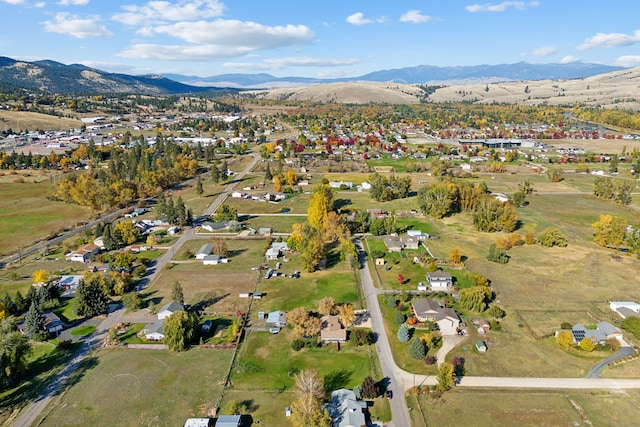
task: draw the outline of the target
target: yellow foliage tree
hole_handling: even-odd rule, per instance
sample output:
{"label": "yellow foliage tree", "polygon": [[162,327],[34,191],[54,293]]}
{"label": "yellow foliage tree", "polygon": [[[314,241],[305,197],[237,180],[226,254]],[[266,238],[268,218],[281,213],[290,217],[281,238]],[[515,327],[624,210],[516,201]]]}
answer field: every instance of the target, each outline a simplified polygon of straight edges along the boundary
{"label": "yellow foliage tree", "polygon": [[274,191],[277,192],[281,192],[282,190],[282,182],[279,176],[275,176],[273,179]]}
{"label": "yellow foliage tree", "polygon": [[297,183],[298,177],[298,176],[294,170],[290,169],[285,174],[285,178],[286,182],[290,185],[294,185]]}
{"label": "yellow foliage tree", "polygon": [[43,282],[47,282],[49,277],[49,273],[43,269],[39,269],[41,270],[36,270],[33,274],[34,282],[38,283]]}
{"label": "yellow foliage tree", "polygon": [[556,337],[556,342],[561,346],[565,348],[571,347],[573,344],[573,334],[569,331],[564,330],[559,332]]}
{"label": "yellow foliage tree", "polygon": [[458,264],[461,262],[461,253],[459,249],[457,248],[452,248],[449,254],[449,261],[453,263]]}

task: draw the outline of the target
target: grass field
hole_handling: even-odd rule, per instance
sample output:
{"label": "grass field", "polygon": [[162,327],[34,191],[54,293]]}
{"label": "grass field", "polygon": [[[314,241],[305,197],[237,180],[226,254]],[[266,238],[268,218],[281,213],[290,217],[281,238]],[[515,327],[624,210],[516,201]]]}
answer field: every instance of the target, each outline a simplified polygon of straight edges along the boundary
{"label": "grass field", "polygon": [[[429,425],[448,426],[473,425],[478,427],[491,426],[556,426],[585,425],[602,426],[606,425],[625,426],[635,426],[640,412],[636,404],[638,397],[638,391],[614,393],[596,390],[587,392],[496,390],[483,390],[455,389],[437,398],[421,395],[417,398],[410,396],[407,404],[414,409],[410,413],[414,427],[425,427]],[[573,402],[584,412],[582,413],[571,403]]]}
{"label": "grass field", "polygon": [[84,336],[88,335],[92,333],[96,330],[96,326],[92,325],[88,325],[79,327],[71,330],[70,334],[74,336]]}
{"label": "grass field", "polygon": [[46,426],[114,426],[137,426],[141,425],[170,426],[182,425],[188,417],[206,416],[207,412],[218,403],[222,390],[220,382],[225,377],[233,353],[229,351],[196,349],[181,353],[173,353],[166,351],[144,350],[107,349],[98,351],[94,357],[84,360],[83,365],[70,379],[70,385],[64,393],[55,398],[44,413],[41,425]]}
{"label": "grass field", "polygon": [[12,129],[14,132],[19,131],[39,129],[47,130],[60,129],[79,129],[83,123],[79,120],[71,119],[44,114],[31,112],[22,112],[2,110],[0,113],[0,130],[5,130]]}
{"label": "grass field", "polygon": [[52,185],[48,180],[35,183],[0,183],[0,194],[2,198],[2,204],[0,208],[0,255],[6,255],[15,251],[20,247],[26,247],[47,236],[54,230],[60,230],[72,226],[78,222],[88,219],[91,214],[90,209],[79,206],[60,202],[49,201],[46,197],[52,193]]}

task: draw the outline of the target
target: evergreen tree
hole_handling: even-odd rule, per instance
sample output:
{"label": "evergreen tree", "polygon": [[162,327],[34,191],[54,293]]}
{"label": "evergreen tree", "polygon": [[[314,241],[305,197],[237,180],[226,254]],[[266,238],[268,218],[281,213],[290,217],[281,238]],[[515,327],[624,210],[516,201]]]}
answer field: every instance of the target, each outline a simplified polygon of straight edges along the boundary
{"label": "evergreen tree", "polygon": [[211,166],[211,179],[215,184],[219,183],[220,179],[220,172],[216,165],[215,164]]}
{"label": "evergreen tree", "polygon": [[266,183],[271,182],[272,178],[273,180],[273,175],[272,175],[269,163],[268,162],[265,171],[264,182]]}
{"label": "evergreen tree", "polygon": [[203,185],[202,181],[200,176],[198,176],[196,184],[196,194],[197,192],[198,196],[202,196],[203,192],[204,192]]}
{"label": "evergreen tree", "polygon": [[410,356],[414,359],[419,360],[424,359],[427,351],[425,343],[419,338],[415,338],[411,343],[409,351]]}
{"label": "evergreen tree", "polygon": [[95,276],[86,281],[81,279],[76,292],[76,313],[81,316],[92,317],[99,315],[106,314],[110,300],[100,282],[100,276]]}
{"label": "evergreen tree", "polygon": [[187,217],[186,212],[186,208],[184,204],[183,200],[180,195],[176,201],[175,207],[175,211],[177,222],[180,226],[185,226],[187,223],[186,219]]}
{"label": "evergreen tree", "polygon": [[38,310],[35,302],[36,301],[32,302],[28,311],[25,316],[24,329],[24,334],[28,339],[32,339],[38,334],[43,332],[44,326],[44,320]]}
{"label": "evergreen tree", "polygon": [[15,309],[17,313],[22,313],[26,311],[28,309],[29,305],[27,300],[23,297],[22,293],[18,290],[16,293],[15,298]]}
{"label": "evergreen tree", "polygon": [[228,164],[226,160],[222,163],[221,172],[221,178],[225,181],[228,176]]}
{"label": "evergreen tree", "polygon": [[405,343],[409,341],[410,339],[410,335],[409,331],[406,326],[407,325],[402,324],[399,328],[397,333],[397,337],[400,342]]}
{"label": "evergreen tree", "polygon": [[176,302],[180,304],[184,304],[184,299],[183,290],[179,282],[175,281],[172,286],[171,293],[171,299]]}
{"label": "evergreen tree", "polygon": [[16,305],[15,303],[10,296],[8,292],[6,292],[4,296],[2,301],[3,301],[7,314],[14,315],[16,314]]}

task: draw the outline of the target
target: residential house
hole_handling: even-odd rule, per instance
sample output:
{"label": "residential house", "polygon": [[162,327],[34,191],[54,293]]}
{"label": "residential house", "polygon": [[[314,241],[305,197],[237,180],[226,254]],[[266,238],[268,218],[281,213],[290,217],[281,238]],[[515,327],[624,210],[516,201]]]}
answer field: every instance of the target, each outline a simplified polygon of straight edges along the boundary
{"label": "residential house", "polygon": [[228,258],[221,257],[220,255],[207,255],[202,258],[202,261],[203,265],[215,265],[224,263],[228,263]]}
{"label": "residential house", "polygon": [[338,316],[332,315],[326,315],[321,317],[321,330],[320,334],[322,342],[326,343],[330,343],[335,342],[342,343],[346,342],[347,335],[347,331],[343,329],[341,324],[340,324]]}
{"label": "residential house", "polygon": [[286,195],[283,193],[279,192],[276,192],[272,193],[267,193],[263,196],[265,200],[273,202],[278,202],[286,199]]}
{"label": "residential house", "polygon": [[258,229],[258,234],[260,235],[269,236],[271,235],[273,231],[272,228],[268,227],[262,227]]}
{"label": "residential house", "polygon": [[[603,344],[607,339],[614,338],[622,342],[623,337],[621,330],[610,323],[605,321],[602,321],[596,325],[596,329],[588,329],[583,325],[579,323],[575,325],[571,328],[574,343],[579,344],[582,339],[587,338],[591,340],[595,344]],[[556,334],[560,332],[556,330]]]}
{"label": "residential house", "polygon": [[94,244],[87,244],[76,250],[65,255],[65,258],[70,261],[74,261],[86,263],[88,262],[96,255],[100,252],[100,248]]}
{"label": "residential house", "polygon": [[456,334],[461,322],[460,319],[455,310],[446,307],[442,304],[436,301],[427,298],[423,298],[412,302],[412,309],[418,321],[423,322],[431,321],[436,323],[443,335],[451,335]]}
{"label": "residential house", "polygon": [[438,270],[434,272],[427,272],[426,278],[430,285],[433,291],[442,291],[449,292],[453,286],[453,279],[451,274],[442,270]]}
{"label": "residential house", "polygon": [[266,260],[277,260],[280,255],[280,250],[276,248],[271,247],[266,251],[265,256]]}
{"label": "residential house", "polygon": [[403,248],[416,250],[419,249],[420,241],[418,237],[412,236],[407,236],[409,235],[405,236],[400,236],[399,239],[403,247]]}
{"label": "residential house", "polygon": [[282,252],[289,252],[290,250],[286,241],[281,241],[283,242],[272,242],[270,247],[273,248],[275,248],[281,251]]}
{"label": "residential house", "polygon": [[274,326],[278,327],[282,327],[286,326],[287,320],[287,313],[283,311],[276,311],[268,313],[266,321],[266,325]]}
{"label": "residential house", "polygon": [[352,390],[344,389],[340,389],[332,392],[331,397],[331,402],[325,405],[332,419],[332,427],[360,427],[367,426],[365,412],[367,406],[367,402],[357,400],[355,394]]}
{"label": "residential house", "polygon": [[216,427],[239,427],[240,425],[241,420],[241,416],[239,415],[220,415],[217,420],[215,426]]}
{"label": "residential house", "polygon": [[202,245],[195,255],[195,259],[202,260],[206,257],[210,255],[213,249],[213,244],[209,243],[207,243]]}
{"label": "residential house", "polygon": [[165,319],[174,313],[178,311],[183,311],[184,309],[183,305],[177,302],[173,301],[171,301],[163,306],[158,312],[157,315],[158,319],[161,320]]}
{"label": "residential house", "polygon": [[345,188],[350,189],[353,187],[353,183],[351,182],[340,181],[338,182],[330,181],[329,184],[330,188],[338,189]]}
{"label": "residential house", "polygon": [[227,229],[229,225],[229,221],[225,221],[217,222],[219,223],[208,221],[206,221],[202,223],[201,228],[209,232],[216,232],[221,231]]}
{"label": "residential house", "polygon": [[610,302],[610,309],[619,314],[623,319],[629,317],[640,317],[640,304],[633,302],[628,301],[626,302]]}
{"label": "residential house", "polygon": [[148,341],[159,341],[163,340],[165,336],[163,332],[163,329],[165,318],[163,318],[158,320],[151,324],[147,324],[143,330],[143,334]]}
{"label": "residential house", "polygon": [[146,209],[142,208],[135,208],[133,211],[124,215],[125,218],[132,218],[137,217],[145,213],[146,211]]}
{"label": "residential house", "polygon": [[425,233],[424,233],[420,230],[408,230],[407,232],[407,236],[419,238],[417,239],[421,240],[425,240],[429,238],[429,234]]}
{"label": "residential house", "polygon": [[64,329],[65,325],[55,313],[51,312],[44,312],[40,315],[44,318],[44,326],[49,334],[56,334]]}
{"label": "residential house", "polygon": [[78,286],[83,277],[82,275],[63,275],[55,283],[63,292],[61,296],[66,297],[71,297],[75,296],[75,293]]}
{"label": "residential house", "polygon": [[185,421],[184,427],[211,427],[215,424],[213,424],[213,420],[210,418],[190,418]]}
{"label": "residential house", "polygon": [[180,230],[181,229],[177,226],[172,226],[167,229],[167,234],[169,235],[173,235],[177,234]]}
{"label": "residential house", "polygon": [[237,191],[235,191],[231,193],[231,197],[234,198],[244,198],[246,194],[246,193],[241,192]]}
{"label": "residential house", "polygon": [[401,252],[404,246],[402,242],[399,237],[395,236],[384,236],[383,241],[386,247],[388,252]]}

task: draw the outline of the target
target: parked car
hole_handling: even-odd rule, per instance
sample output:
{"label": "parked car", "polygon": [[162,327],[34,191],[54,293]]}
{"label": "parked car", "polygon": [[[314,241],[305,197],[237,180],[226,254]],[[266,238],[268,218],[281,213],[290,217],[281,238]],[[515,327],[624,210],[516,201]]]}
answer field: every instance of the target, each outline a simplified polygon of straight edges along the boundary
{"label": "parked car", "polygon": [[386,391],[385,395],[388,400],[392,399],[393,395],[392,391],[390,390],[386,390]]}

